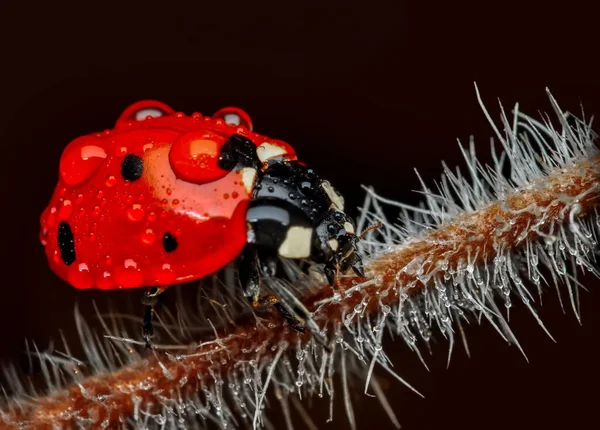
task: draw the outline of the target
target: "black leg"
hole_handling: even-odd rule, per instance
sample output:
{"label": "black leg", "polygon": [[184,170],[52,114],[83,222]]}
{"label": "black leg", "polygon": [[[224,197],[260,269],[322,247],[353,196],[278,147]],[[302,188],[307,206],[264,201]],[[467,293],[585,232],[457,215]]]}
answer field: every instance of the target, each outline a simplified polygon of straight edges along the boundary
{"label": "black leg", "polygon": [[267,295],[261,298],[260,291],[260,277],[261,273],[269,277],[276,276],[277,260],[273,256],[263,255],[259,256],[256,247],[248,244],[240,256],[239,273],[239,278],[245,295],[251,303],[253,308],[260,312],[269,311],[273,306],[293,329],[301,333],[305,333],[306,328],[305,321],[306,312],[298,312],[282,302],[279,298],[274,295]]}
{"label": "black leg", "polygon": [[155,308],[158,302],[158,297],[167,287],[150,287],[144,294],[142,298],[142,303],[145,307],[145,311],[144,316],[142,329],[143,333],[143,337],[146,344],[146,348],[150,349],[152,348],[151,339],[153,335],[153,319],[155,311]]}
{"label": "black leg", "polygon": [[255,247],[249,245],[245,247],[240,256],[239,271],[239,278],[244,294],[255,308],[256,308],[259,301],[260,293],[260,276],[258,260],[258,256]]}

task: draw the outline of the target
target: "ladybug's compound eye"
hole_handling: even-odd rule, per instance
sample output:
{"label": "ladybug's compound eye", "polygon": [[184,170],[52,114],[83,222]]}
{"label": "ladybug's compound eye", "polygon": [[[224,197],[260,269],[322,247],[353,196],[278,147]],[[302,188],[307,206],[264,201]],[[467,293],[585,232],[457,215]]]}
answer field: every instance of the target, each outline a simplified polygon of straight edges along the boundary
{"label": "ladybug's compound eye", "polygon": [[234,126],[242,126],[246,128],[251,131],[253,127],[251,119],[249,115],[244,111],[238,108],[234,107],[227,107],[221,109],[214,114],[212,118],[221,119],[227,124]]}
{"label": "ladybug's compound eye", "polygon": [[121,115],[118,122],[126,122],[143,121],[149,118],[154,118],[174,114],[174,110],[169,106],[159,101],[153,100],[143,100],[130,105]]}

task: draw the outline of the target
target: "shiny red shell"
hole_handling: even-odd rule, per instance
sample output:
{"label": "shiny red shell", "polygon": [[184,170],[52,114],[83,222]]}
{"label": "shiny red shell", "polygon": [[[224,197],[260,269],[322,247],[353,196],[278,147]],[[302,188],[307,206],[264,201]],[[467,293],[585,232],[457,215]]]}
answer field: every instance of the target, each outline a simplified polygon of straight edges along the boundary
{"label": "shiny red shell", "polygon": [[[265,143],[276,146],[278,155],[290,159],[296,159],[294,151],[287,143],[254,133],[249,116],[238,108],[224,108],[211,118],[194,112],[190,117],[176,112],[164,103],[146,100],[134,104],[124,111],[113,129],[77,138],[66,147],[61,157],[58,183],[50,203],[41,216],[41,239],[52,270],[75,287],[109,289],[144,287],[169,284],[197,279],[219,270],[238,255],[246,243],[246,211],[254,186],[255,175],[250,171],[239,169],[224,171],[218,167],[219,150],[232,134],[244,135],[258,146]],[[58,228],[62,221],[70,226],[73,236],[75,259],[67,265],[61,257]],[[121,173],[123,160],[131,154],[143,159],[143,171],[138,180],[126,181]],[[167,233],[176,240],[177,248],[168,253],[163,245],[163,238]]]}

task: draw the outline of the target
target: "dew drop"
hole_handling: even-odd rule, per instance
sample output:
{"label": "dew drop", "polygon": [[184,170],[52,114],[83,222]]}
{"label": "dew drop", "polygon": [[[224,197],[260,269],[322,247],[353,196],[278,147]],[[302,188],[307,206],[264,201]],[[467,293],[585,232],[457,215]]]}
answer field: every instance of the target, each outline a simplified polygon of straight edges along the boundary
{"label": "dew drop", "polygon": [[165,263],[160,266],[160,268],[154,272],[157,283],[164,285],[168,285],[174,282],[176,278],[176,274],[169,263]]}
{"label": "dew drop", "polygon": [[121,266],[116,268],[114,274],[116,282],[121,286],[125,288],[133,288],[141,286],[143,282],[143,275],[142,271],[138,268],[138,264],[132,259],[126,259]]}
{"label": "dew drop", "polygon": [[59,219],[64,220],[68,219],[71,215],[73,210],[73,208],[72,204],[70,200],[64,200],[63,205],[60,209],[59,208],[58,215]]}
{"label": "dew drop", "polygon": [[69,282],[75,287],[79,289],[87,289],[92,287],[94,282],[88,266],[86,263],[80,263],[78,264],[74,264],[70,266],[68,272],[67,277]]}
{"label": "dew drop", "polygon": [[133,204],[127,211],[127,218],[132,222],[137,222],[141,221],[144,217],[145,213],[143,209],[140,204]]}
{"label": "dew drop", "polygon": [[156,236],[152,229],[146,229],[144,233],[141,234],[141,240],[144,244],[149,246],[150,245],[154,244],[155,240],[156,240]]}
{"label": "dew drop", "polygon": [[110,271],[104,271],[98,278],[96,281],[96,286],[100,289],[114,289],[116,285],[114,279]]}
{"label": "dew drop", "polygon": [[117,181],[115,176],[111,175],[112,176],[108,176],[105,182],[106,186],[110,188],[114,187],[115,186]]}

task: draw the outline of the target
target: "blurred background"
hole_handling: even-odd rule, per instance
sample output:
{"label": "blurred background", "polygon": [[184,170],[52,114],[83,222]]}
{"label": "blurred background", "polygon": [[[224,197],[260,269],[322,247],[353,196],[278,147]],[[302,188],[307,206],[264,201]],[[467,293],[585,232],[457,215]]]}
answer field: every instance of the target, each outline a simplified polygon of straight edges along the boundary
{"label": "blurred background", "polygon": [[[124,107],[138,99],[157,98],[188,114],[196,110],[207,115],[228,104],[244,108],[252,117],[258,132],[290,142],[305,162],[330,180],[345,195],[350,207],[357,208],[364,199],[360,184],[372,185],[383,196],[411,203],[418,202],[416,168],[430,184],[440,176],[442,159],[451,166],[463,165],[456,138],[465,143],[473,133],[483,158],[488,159],[490,129],[476,100],[473,84],[476,80],[493,118],[498,118],[498,97],[508,109],[518,100],[521,110],[535,116],[551,108],[544,89],[548,86],[563,108],[580,114],[580,103],[589,117],[600,112],[600,83],[597,67],[597,11],[587,2],[575,0],[555,6],[547,2],[321,2],[317,5],[274,2],[164,2],[159,8],[146,3],[59,8],[54,2],[37,5],[13,2],[3,6],[0,31],[2,73],[0,115],[3,245],[0,249],[3,280],[0,313],[0,360],[25,366],[25,339],[34,340],[43,349],[62,329],[67,339],[76,339],[72,308],[77,301],[84,314],[91,311],[92,300],[137,303],[140,292],[77,291],[58,279],[48,268],[38,237],[40,214],[50,197],[57,179],[59,157],[64,146],[76,136],[110,128]],[[528,364],[516,348],[506,345],[490,326],[468,326],[471,359],[459,347],[446,371],[446,342],[440,337],[428,360],[429,373],[400,342],[387,347],[399,373],[427,397],[420,398],[393,380],[383,381],[389,400],[405,430],[447,427],[464,429],[590,428],[597,419],[597,388],[600,384],[598,341],[600,294],[596,279],[583,279],[590,292],[582,292],[582,326],[569,311],[564,315],[553,292],[546,295],[540,314],[558,343],[551,342],[521,305],[511,311],[512,326],[530,360]],[[357,428],[393,428],[375,399],[363,395],[363,380],[355,381]],[[327,423],[328,401],[314,399],[311,415],[321,428],[347,428],[342,396],[338,397],[333,423]]]}

